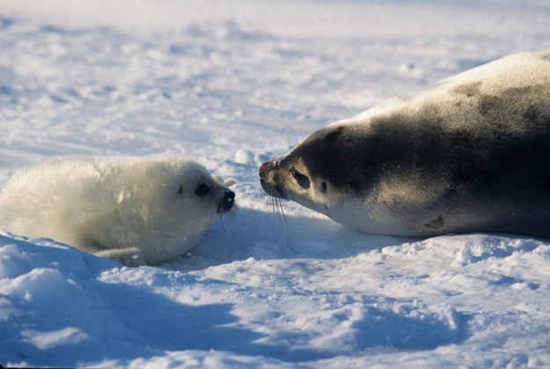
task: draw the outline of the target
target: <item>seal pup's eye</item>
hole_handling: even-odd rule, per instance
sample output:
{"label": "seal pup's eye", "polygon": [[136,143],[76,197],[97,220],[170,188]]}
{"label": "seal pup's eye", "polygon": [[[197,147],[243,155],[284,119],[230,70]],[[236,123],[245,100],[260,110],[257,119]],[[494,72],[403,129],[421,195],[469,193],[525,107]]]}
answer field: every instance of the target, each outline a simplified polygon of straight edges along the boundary
{"label": "seal pup's eye", "polygon": [[210,187],[204,183],[200,183],[195,192],[196,195],[202,197],[207,195],[210,191]]}
{"label": "seal pup's eye", "polygon": [[184,189],[183,190],[183,185],[180,185],[178,189],[178,194],[181,195],[183,193]]}
{"label": "seal pup's eye", "polygon": [[294,178],[297,182],[299,186],[307,190],[310,186],[310,181],[308,177],[298,171],[294,168],[291,168],[291,173]]}

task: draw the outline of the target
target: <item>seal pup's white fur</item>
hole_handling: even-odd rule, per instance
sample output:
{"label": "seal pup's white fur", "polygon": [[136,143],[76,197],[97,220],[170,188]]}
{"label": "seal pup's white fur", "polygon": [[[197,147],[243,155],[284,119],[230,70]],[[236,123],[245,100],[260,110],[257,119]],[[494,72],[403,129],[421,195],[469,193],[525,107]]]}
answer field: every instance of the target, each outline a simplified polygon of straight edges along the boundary
{"label": "seal pup's white fur", "polygon": [[0,194],[0,228],[29,237],[47,237],[95,254],[113,259],[127,265],[164,263],[180,257],[194,247],[199,239],[206,233],[221,213],[229,211],[233,205],[234,193],[213,178],[205,168],[194,161],[164,157],[142,157],[138,158],[61,158],[45,162],[17,172],[8,182]]}

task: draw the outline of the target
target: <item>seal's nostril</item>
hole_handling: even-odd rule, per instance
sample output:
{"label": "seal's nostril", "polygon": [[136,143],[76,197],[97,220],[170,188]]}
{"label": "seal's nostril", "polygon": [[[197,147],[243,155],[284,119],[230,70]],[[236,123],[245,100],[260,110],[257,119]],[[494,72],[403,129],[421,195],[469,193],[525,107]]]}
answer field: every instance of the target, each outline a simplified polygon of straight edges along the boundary
{"label": "seal's nostril", "polygon": [[218,210],[219,213],[223,213],[227,212],[232,209],[235,203],[235,193],[230,190],[225,191],[225,195],[219,205]]}

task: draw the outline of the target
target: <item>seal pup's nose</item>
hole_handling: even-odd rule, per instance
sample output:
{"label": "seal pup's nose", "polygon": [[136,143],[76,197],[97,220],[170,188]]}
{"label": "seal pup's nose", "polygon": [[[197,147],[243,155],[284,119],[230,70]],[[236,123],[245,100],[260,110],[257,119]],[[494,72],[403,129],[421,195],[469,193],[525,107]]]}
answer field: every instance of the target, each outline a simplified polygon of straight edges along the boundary
{"label": "seal pup's nose", "polygon": [[218,209],[218,213],[223,213],[227,212],[233,208],[235,200],[235,194],[232,190],[227,190],[220,204]]}

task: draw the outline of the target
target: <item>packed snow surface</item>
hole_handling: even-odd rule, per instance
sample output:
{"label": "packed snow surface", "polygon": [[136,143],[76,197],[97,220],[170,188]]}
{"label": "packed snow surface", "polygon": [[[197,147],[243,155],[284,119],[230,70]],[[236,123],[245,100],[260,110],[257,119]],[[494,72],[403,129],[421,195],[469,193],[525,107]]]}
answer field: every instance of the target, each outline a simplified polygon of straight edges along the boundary
{"label": "packed snow surface", "polygon": [[256,171],[261,162],[290,149],[300,138],[336,119],[347,118],[395,94],[406,93],[505,54],[550,47],[550,5],[545,0],[432,1],[320,0],[312,1],[122,1],[0,0],[0,185],[19,168],[59,155],[101,156],[163,154],[179,155],[198,160],[219,176],[235,178],[238,208],[235,218],[223,217],[188,257],[160,267],[128,268],[48,239],[30,239],[0,231],[0,364],[18,366],[169,368],[550,368],[550,241],[509,235],[473,234],[410,239],[358,234],[296,204],[283,202],[284,218],[260,188]]}

